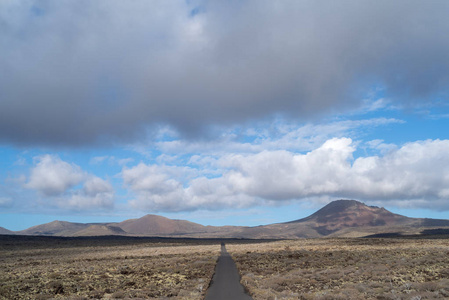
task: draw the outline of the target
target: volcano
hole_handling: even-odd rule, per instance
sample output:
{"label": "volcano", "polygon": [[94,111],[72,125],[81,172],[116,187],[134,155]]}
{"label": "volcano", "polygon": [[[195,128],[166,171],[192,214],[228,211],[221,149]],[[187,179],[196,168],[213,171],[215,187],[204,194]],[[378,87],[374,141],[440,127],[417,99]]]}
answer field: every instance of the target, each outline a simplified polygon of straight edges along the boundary
{"label": "volcano", "polygon": [[337,200],[326,205],[308,217],[288,222],[251,227],[229,226],[207,226],[183,220],[175,220],[156,215],[147,215],[137,219],[131,219],[118,223],[91,223],[87,224],[56,221],[32,227],[26,230],[13,232],[0,227],[0,234],[38,235],[55,236],[96,236],[113,235],[136,236],[169,237],[220,238],[243,238],[266,239],[338,237],[360,237],[374,235],[418,235],[427,232],[449,232],[449,220],[434,219],[412,218],[393,213],[381,207],[370,206],[355,200]]}
{"label": "volcano", "polygon": [[375,227],[390,226],[418,225],[420,222],[416,219],[407,217],[397,214],[391,212],[382,207],[368,206],[361,202],[354,200],[338,200],[330,203],[313,214],[308,217],[287,223],[305,223],[314,224],[314,227],[320,234],[327,235],[345,228],[352,228]]}

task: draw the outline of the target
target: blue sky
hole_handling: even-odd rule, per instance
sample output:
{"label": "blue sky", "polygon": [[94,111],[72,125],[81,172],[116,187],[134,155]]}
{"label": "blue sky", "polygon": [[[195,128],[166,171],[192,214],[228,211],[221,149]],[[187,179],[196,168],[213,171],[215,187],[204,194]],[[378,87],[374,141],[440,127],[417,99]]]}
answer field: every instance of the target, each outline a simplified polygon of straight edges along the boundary
{"label": "blue sky", "polygon": [[149,213],[211,225],[259,225],[303,218],[336,198],[355,199],[410,216],[449,219],[449,111],[448,92],[449,48],[447,12],[449,3],[436,1],[426,3],[353,1],[329,3],[318,1],[251,1],[222,4],[199,1],[134,1],[130,3],[119,1],[2,1],[0,7],[0,72],[9,75],[0,77],[0,226],[15,231],[57,219],[75,222],[111,222],[140,217]]}

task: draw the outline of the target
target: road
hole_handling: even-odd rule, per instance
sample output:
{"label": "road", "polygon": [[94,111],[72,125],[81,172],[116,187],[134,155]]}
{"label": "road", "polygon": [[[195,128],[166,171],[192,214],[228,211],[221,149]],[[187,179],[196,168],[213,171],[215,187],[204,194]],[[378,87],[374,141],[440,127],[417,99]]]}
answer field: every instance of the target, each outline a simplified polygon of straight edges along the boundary
{"label": "road", "polygon": [[205,300],[252,300],[252,297],[245,293],[244,287],[240,283],[240,276],[236,267],[235,263],[229,253],[228,253],[224,244],[221,244],[221,255],[218,260],[215,270],[211,285],[208,290],[206,294]]}

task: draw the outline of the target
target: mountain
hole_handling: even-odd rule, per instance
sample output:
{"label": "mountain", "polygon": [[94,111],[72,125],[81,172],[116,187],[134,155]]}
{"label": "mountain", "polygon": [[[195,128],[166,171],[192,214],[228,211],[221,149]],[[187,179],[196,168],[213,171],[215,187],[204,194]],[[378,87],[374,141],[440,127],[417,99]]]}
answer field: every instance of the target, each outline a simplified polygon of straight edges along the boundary
{"label": "mountain", "polygon": [[206,226],[196,223],[188,221],[171,219],[161,216],[149,214],[137,219],[131,219],[115,224],[131,235],[148,236],[182,236],[199,238],[206,237],[235,237],[236,233],[244,227],[236,226]]}
{"label": "mountain", "polygon": [[91,223],[87,224],[56,221],[32,227],[22,231],[12,232],[0,227],[0,235],[4,229],[7,234],[62,236],[94,236],[117,235],[140,236],[183,237],[206,238],[244,238],[265,239],[339,237],[359,237],[372,235],[407,234],[419,234],[427,232],[434,232],[440,228],[444,230],[449,230],[449,220],[411,218],[393,213],[385,209],[374,206],[368,206],[358,201],[352,200],[338,200],[330,203],[308,217],[288,222],[251,227],[229,226],[207,226],[183,220],[175,220],[156,215],[147,215],[137,219],[131,219],[118,223]]}
{"label": "mountain", "polygon": [[17,234],[26,235],[40,235],[61,236],[70,236],[79,231],[84,229],[88,227],[93,224],[75,223],[63,221],[56,221],[58,220],[52,222],[40,225],[34,226],[24,230],[16,232]]}
{"label": "mountain", "polygon": [[14,232],[2,227],[0,227],[0,234],[3,235],[8,235],[15,234]]}
{"label": "mountain", "polygon": [[283,224],[286,231],[303,232],[307,231],[314,237],[326,236],[335,237],[359,237],[382,233],[409,234],[419,234],[428,228],[437,227],[449,227],[449,220],[411,218],[397,214],[391,212],[382,207],[368,206],[358,201],[352,200],[338,200],[330,203],[308,217]]}
{"label": "mountain", "polygon": [[170,235],[190,233],[190,234],[207,232],[207,227],[199,224],[187,221],[181,220],[175,220],[156,215],[147,215],[138,219],[133,219],[127,220],[117,224],[117,226],[121,228],[126,232],[131,234],[146,235]]}
{"label": "mountain", "polygon": [[127,235],[128,233],[118,226],[101,224],[95,224],[88,226],[88,227],[75,232],[71,235],[78,236],[101,236],[120,235]]}
{"label": "mountain", "polygon": [[332,237],[361,237],[376,234],[384,234],[388,233],[401,234],[418,234],[432,228],[439,227],[449,228],[449,220],[423,219],[406,217],[401,215],[395,214],[383,208],[372,206],[368,206],[358,201],[352,200],[338,200],[330,203],[311,215],[305,218],[283,223],[260,226],[243,229],[237,237],[258,238],[309,238]]}
{"label": "mountain", "polygon": [[418,220],[389,212],[388,210],[374,206],[368,206],[360,202],[353,200],[338,200],[330,203],[313,214],[308,217],[287,223],[297,223],[310,224],[319,233],[323,235],[327,235],[345,228],[358,228],[371,227],[394,226],[419,224]]}

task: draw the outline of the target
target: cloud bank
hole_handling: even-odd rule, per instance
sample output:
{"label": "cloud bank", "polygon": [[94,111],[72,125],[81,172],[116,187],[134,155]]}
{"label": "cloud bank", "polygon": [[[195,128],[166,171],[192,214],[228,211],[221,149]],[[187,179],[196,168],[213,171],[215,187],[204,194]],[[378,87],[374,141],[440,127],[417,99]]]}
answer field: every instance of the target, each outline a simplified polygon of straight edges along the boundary
{"label": "cloud bank", "polygon": [[46,206],[51,206],[60,208],[64,210],[78,210],[80,211],[92,209],[111,209],[114,205],[114,190],[111,184],[107,181],[84,171],[78,166],[74,164],[70,164],[62,160],[58,156],[49,154],[33,158],[35,163],[31,170],[27,181],[23,185],[25,188],[37,191],[44,201]]}
{"label": "cloud bank", "polygon": [[[282,150],[264,151],[252,154],[231,154],[215,159],[203,160],[206,166],[212,165],[221,171],[221,176],[199,176],[192,178],[178,172],[178,166],[141,164],[123,170],[122,177],[125,184],[137,197],[129,203],[136,208],[151,211],[177,211],[244,207],[272,203],[280,203],[291,200],[306,201],[315,198],[333,199],[338,198],[346,198],[400,205],[408,205],[414,207],[436,207],[448,211],[449,205],[446,200],[449,196],[449,140],[428,140],[409,143],[397,148],[389,146],[384,155],[365,156],[354,159],[353,155],[358,146],[349,138],[334,138],[328,140],[321,146],[304,154]],[[384,149],[379,141],[375,141],[376,148]]]}
{"label": "cloud bank", "polygon": [[349,1],[330,3],[326,1],[253,1],[217,3],[212,1],[73,1],[23,1],[5,0],[0,3],[0,73],[8,76],[0,76],[0,142],[21,145],[89,145],[103,143],[134,141],[163,124],[171,126],[186,136],[200,136],[214,125],[227,126],[280,114],[307,119],[359,106],[372,89],[380,87],[389,98],[403,106],[424,101],[444,101],[448,91],[449,47],[449,21],[447,17],[448,1]]}

